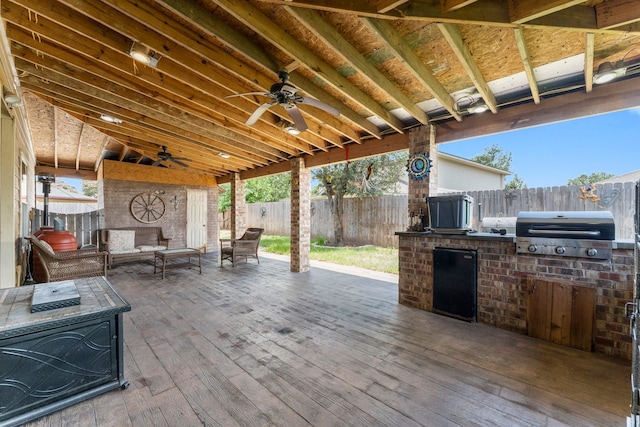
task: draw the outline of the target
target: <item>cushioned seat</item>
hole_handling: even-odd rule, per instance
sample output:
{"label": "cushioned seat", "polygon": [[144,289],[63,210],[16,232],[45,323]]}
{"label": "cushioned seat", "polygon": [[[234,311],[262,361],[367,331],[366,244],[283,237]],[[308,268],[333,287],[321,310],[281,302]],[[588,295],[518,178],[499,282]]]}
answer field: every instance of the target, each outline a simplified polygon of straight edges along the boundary
{"label": "cushioned seat", "polygon": [[45,282],[67,280],[76,278],[107,275],[107,252],[98,252],[94,250],[79,250],[55,252],[47,242],[40,240],[33,236],[28,237],[28,238],[44,269],[45,273]]}
{"label": "cushioned seat", "polygon": [[258,250],[261,237],[264,230],[263,228],[248,228],[240,239],[220,239],[221,249],[221,267],[225,259],[231,261],[234,267],[235,267],[236,260],[244,258],[245,263],[249,257],[256,258],[259,264]]}

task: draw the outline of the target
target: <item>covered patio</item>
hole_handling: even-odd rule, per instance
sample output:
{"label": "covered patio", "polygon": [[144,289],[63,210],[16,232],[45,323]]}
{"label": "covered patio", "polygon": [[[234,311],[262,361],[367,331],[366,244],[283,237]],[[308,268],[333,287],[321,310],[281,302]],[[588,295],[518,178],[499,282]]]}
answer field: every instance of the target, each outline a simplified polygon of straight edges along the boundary
{"label": "covered patio", "polygon": [[261,262],[219,267],[216,257],[203,256],[203,275],[194,270],[172,270],[163,281],[148,263],[123,264],[112,269],[108,278],[133,307],[124,317],[125,377],[131,384],[127,390],[110,392],[33,422],[29,426],[133,426],[262,425],[462,426],[485,425],[510,426],[622,426],[629,409],[629,362],[560,346],[478,323],[469,323],[397,304],[397,278],[388,275],[314,263],[312,270],[302,274],[289,272],[288,259],[261,253]]}

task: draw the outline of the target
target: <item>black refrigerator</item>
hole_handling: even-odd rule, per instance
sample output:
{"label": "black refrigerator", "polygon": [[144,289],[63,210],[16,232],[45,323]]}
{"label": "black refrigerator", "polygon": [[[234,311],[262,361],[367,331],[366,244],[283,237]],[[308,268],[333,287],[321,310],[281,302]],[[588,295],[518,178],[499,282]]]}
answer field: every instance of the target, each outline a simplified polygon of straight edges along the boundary
{"label": "black refrigerator", "polygon": [[477,253],[473,250],[467,250],[443,248],[435,248],[433,252],[434,261],[433,276],[433,312],[468,321],[475,321],[477,308]]}

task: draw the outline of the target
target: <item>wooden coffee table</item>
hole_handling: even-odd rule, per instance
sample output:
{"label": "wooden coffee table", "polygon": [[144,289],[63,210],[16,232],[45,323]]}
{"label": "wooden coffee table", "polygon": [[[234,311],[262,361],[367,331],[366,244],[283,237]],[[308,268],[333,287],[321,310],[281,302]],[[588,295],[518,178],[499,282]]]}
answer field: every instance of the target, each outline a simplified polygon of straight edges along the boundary
{"label": "wooden coffee table", "polygon": [[[161,267],[157,260],[161,260],[162,272],[162,279],[164,279],[166,270],[172,269],[198,267],[200,275],[202,273],[201,266],[201,253],[198,249],[186,248],[179,249],[171,249],[155,251],[154,264],[154,275],[158,267]],[[178,260],[182,258],[182,262],[176,262],[166,263],[170,260]],[[192,259],[192,257],[197,259],[197,264]]]}

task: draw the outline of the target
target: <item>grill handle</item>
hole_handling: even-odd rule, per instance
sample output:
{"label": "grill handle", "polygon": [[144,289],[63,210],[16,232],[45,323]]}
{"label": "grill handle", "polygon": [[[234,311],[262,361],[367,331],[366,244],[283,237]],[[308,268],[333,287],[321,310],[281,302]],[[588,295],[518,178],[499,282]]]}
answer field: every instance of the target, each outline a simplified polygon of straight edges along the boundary
{"label": "grill handle", "polygon": [[581,237],[585,237],[596,238],[600,236],[600,231],[573,230],[557,230],[529,229],[528,231],[530,235],[537,235],[544,236],[552,234],[557,235],[561,234],[566,236]]}

